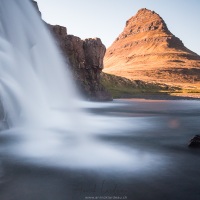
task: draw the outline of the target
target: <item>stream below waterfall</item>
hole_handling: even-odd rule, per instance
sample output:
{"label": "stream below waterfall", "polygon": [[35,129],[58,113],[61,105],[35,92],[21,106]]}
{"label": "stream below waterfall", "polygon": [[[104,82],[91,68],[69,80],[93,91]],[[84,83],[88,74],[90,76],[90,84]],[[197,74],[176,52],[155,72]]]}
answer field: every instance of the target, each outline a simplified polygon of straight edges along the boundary
{"label": "stream below waterfall", "polygon": [[[199,200],[200,196],[200,172],[199,168],[200,164],[200,149],[191,149],[187,146],[189,141],[192,137],[200,132],[200,106],[199,101],[173,100],[159,100],[125,99],[123,100],[115,100],[109,103],[97,103],[83,102],[84,106],[90,116],[90,123],[102,122],[97,127],[107,123],[105,127],[90,133],[88,137],[94,139],[86,141],[85,147],[71,139],[65,139],[62,144],[58,144],[55,148],[50,142],[45,148],[40,150],[40,145],[43,146],[45,141],[40,143],[35,139],[36,145],[29,150],[29,141],[25,140],[23,134],[19,137],[8,134],[0,135],[0,200],[73,200],[96,199],[118,199],[141,200],[189,200]],[[54,134],[61,134],[56,129]],[[39,150],[38,154],[31,153]],[[70,155],[71,148],[75,148],[74,149]],[[26,150],[25,146],[27,142],[28,146]]]}

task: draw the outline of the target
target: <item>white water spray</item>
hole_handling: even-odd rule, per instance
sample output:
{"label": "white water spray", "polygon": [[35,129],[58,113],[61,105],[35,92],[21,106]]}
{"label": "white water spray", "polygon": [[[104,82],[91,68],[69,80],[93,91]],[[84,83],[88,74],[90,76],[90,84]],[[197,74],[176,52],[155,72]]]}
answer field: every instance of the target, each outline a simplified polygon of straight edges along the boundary
{"label": "white water spray", "polygon": [[111,129],[116,131],[120,126],[120,130],[124,130],[121,125],[122,120],[114,121],[111,119],[103,119],[82,111],[80,102],[77,100],[80,98],[75,89],[70,73],[57,48],[53,41],[49,32],[35,10],[32,6],[29,0],[1,0],[0,7],[0,91],[1,99],[9,128],[8,130],[1,132],[1,135],[9,135],[13,137],[17,137],[19,141],[9,146],[7,152],[32,161],[41,163],[45,160],[48,165],[52,163],[57,165],[78,166],[112,166],[118,164],[126,165],[129,160],[129,156],[109,146],[97,141],[88,139],[93,135],[106,132]]}
{"label": "white water spray", "polygon": [[0,9],[0,70],[1,94],[4,107],[8,116],[7,120],[9,124],[9,127],[24,126],[30,125],[33,126],[42,126],[54,123],[50,119],[54,119],[52,109],[64,109],[72,115],[66,120],[66,123],[70,121],[77,111],[77,106],[74,105],[77,95],[69,73],[67,67],[64,63],[53,41],[49,32],[36,12],[29,1],[25,0],[1,0]]}

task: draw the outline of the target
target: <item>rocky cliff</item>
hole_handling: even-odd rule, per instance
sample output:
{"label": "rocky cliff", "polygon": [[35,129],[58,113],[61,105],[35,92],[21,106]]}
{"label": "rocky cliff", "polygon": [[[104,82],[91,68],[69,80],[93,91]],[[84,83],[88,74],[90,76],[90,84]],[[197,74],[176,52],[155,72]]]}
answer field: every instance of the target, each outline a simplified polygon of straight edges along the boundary
{"label": "rocky cliff", "polygon": [[105,67],[104,71],[108,73],[136,80],[141,80],[149,82],[153,82],[166,83],[170,85],[176,85],[184,87],[190,85],[200,83],[200,56],[186,48],[181,40],[172,34],[167,27],[167,26],[163,19],[155,12],[147,9],[142,9],[137,12],[137,14],[129,19],[126,23],[126,25],[123,31],[108,49],[104,61]]}
{"label": "rocky cliff", "polygon": [[[106,51],[105,47],[99,38],[90,38],[83,40],[76,36],[67,34],[67,28],[62,26],[56,25],[51,25],[47,24],[47,25],[55,39],[64,57],[68,63],[71,69],[74,78],[77,85],[81,92],[87,99],[101,101],[112,100],[111,96],[104,87],[101,83],[100,79],[101,79],[100,75],[102,71],[103,67],[103,59]],[[35,7],[37,11],[41,14],[38,10],[38,6],[36,2],[33,2]]]}
{"label": "rocky cliff", "polygon": [[112,100],[111,96],[106,90],[100,81],[100,74],[103,68],[103,59],[106,51],[105,47],[99,38],[91,38],[83,40],[73,35],[68,35],[66,28],[58,25],[52,26],[54,25],[48,25],[53,34],[59,46],[60,47],[65,58],[68,60],[72,70],[73,76],[76,82],[78,87],[84,96],[91,100],[98,100],[102,101],[107,100]]}

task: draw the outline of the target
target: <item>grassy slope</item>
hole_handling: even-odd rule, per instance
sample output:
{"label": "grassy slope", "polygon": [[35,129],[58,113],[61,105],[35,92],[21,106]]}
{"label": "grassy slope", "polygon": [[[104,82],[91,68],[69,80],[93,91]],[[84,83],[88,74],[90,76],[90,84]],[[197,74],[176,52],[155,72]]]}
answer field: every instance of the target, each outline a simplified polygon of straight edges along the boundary
{"label": "grassy slope", "polygon": [[130,80],[123,77],[113,75],[104,73],[101,74],[101,79],[102,83],[107,90],[112,94],[113,98],[123,98],[134,97],[134,95],[141,94],[166,94],[175,93],[175,92],[179,93],[183,90],[180,89],[182,88],[169,86],[165,84],[154,83],[150,83],[139,80]]}

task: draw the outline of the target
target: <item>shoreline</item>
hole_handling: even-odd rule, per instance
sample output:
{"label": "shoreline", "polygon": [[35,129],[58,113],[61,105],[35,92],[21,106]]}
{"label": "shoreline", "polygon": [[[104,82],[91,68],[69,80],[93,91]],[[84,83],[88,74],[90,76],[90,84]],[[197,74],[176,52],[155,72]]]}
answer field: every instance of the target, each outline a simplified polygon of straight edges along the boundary
{"label": "shoreline", "polygon": [[172,94],[164,93],[165,94],[157,93],[139,93],[141,94],[128,95],[124,95],[119,98],[113,98],[116,99],[126,99],[124,98],[131,99],[139,99],[156,100],[195,100],[200,101],[200,94],[192,93],[185,93],[187,94],[181,93],[170,93]]}

